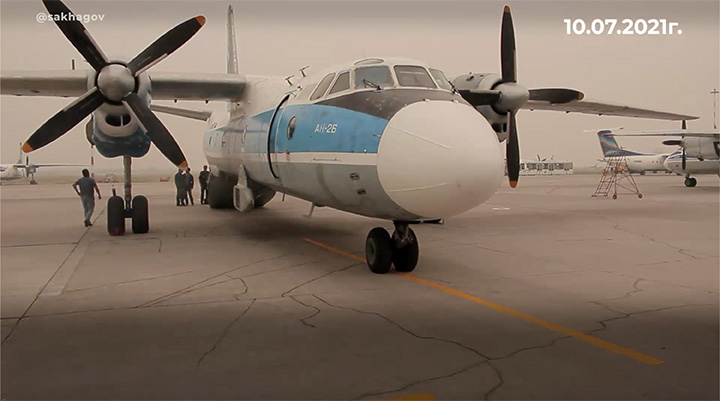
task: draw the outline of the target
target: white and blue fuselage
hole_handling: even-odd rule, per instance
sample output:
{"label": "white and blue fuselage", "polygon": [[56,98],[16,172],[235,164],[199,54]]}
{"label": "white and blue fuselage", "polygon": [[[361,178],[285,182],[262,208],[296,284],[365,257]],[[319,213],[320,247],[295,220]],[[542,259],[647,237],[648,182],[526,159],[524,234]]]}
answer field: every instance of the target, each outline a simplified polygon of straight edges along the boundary
{"label": "white and blue fuselage", "polygon": [[249,77],[244,99],[230,105],[228,113],[213,113],[204,140],[204,150],[214,176],[224,175],[232,180],[245,176],[256,185],[304,199],[316,204],[367,216],[399,221],[446,217],[462,213],[485,201],[495,193],[503,177],[503,159],[497,136],[487,120],[453,90],[439,71],[412,60],[366,59],[303,78],[291,86],[283,78]]}

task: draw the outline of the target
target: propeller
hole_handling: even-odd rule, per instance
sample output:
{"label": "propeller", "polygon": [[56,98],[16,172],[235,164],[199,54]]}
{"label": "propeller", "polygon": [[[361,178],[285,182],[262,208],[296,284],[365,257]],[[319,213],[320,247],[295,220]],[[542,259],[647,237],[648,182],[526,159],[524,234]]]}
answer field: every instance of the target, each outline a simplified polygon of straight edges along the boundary
{"label": "propeller", "polygon": [[520,162],[519,145],[516,116],[518,110],[529,100],[546,102],[556,104],[566,103],[584,99],[584,94],[578,90],[563,88],[548,88],[528,89],[517,82],[517,62],[515,32],[510,7],[506,5],[503,10],[500,45],[501,75],[500,81],[490,89],[459,89],[458,92],[467,102],[476,107],[490,105],[496,113],[507,116],[507,139],[506,148],[509,185],[515,188],[519,178]]}
{"label": "propeller", "polygon": [[[97,73],[96,85],[65,108],[52,117],[33,133],[23,146],[23,151],[27,153],[45,146],[63,135],[105,103],[122,104],[137,118],[150,139],[155,145],[172,163],[182,168],[187,167],[187,162],[181,149],[168,130],[150,109],[148,104],[136,93],[138,76],[165,58],[184,44],[204,25],[205,19],[202,15],[183,22],[164,34],[134,58],[126,65],[109,61],[81,22],[76,20],[54,20],[66,37],[88,62]],[[49,14],[73,14],[61,0],[42,0]]]}
{"label": "propeller", "polygon": [[[685,171],[686,169],[686,152],[684,144],[684,141],[681,142],[683,142],[682,147],[682,157],[681,155],[682,170]],[[687,129],[687,125],[686,120],[682,120],[681,128],[685,130]],[[683,140],[684,140],[684,136],[683,135]]]}
{"label": "propeller", "polygon": [[506,149],[509,184],[512,188],[516,188],[519,177],[520,163],[519,145],[517,133],[516,112],[529,99],[529,93],[527,89],[517,84],[517,70],[516,47],[514,29],[510,7],[506,5],[503,13],[501,29],[501,42],[500,46],[501,54],[501,83],[494,88],[501,93],[500,101],[496,106],[502,111],[507,112],[508,116],[507,124],[508,134]]}

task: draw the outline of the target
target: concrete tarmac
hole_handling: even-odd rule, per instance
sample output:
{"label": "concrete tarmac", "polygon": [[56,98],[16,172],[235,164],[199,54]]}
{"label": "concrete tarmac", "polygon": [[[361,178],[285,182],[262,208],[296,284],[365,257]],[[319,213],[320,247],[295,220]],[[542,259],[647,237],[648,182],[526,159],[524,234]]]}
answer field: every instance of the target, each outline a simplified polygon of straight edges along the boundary
{"label": "concrete tarmac", "polygon": [[[363,261],[365,236],[374,226],[392,227],[389,223],[318,207],[311,220],[301,217],[309,211],[308,202],[278,196],[264,208],[247,214],[200,205],[176,207],[172,183],[141,183],[133,188],[150,200],[150,234],[109,237],[105,225],[105,198],[97,204],[94,227],[83,228],[81,203],[69,185],[10,185],[1,187],[2,301],[1,398],[6,399],[692,399],[718,399],[719,190],[717,176],[701,176],[697,188],[684,188],[681,176],[636,177],[644,198],[627,195],[616,200],[591,198],[599,177],[594,175],[565,176],[522,177],[516,190],[504,185],[489,202],[439,225],[413,225],[420,242],[420,263],[412,274],[372,275]],[[111,184],[100,184],[103,195],[109,196]]]}

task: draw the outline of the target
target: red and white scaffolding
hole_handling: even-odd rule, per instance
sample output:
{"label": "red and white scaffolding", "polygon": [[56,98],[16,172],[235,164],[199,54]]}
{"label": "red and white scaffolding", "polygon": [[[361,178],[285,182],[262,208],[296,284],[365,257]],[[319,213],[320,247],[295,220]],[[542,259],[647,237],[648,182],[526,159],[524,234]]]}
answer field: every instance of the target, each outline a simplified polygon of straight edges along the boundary
{"label": "red and white scaffolding", "polygon": [[605,168],[603,170],[603,174],[599,183],[592,197],[607,197],[611,192],[613,199],[617,199],[618,195],[627,195],[632,194],[637,195],[641,200],[642,196],[629,170],[625,156],[608,158]]}

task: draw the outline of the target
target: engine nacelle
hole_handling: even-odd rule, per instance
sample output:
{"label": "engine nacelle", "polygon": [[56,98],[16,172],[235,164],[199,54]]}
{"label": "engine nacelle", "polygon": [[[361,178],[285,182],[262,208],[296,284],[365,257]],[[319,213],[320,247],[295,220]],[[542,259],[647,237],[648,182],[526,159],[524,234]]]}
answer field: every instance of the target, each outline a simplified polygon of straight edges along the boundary
{"label": "engine nacelle", "polygon": [[[498,85],[502,83],[501,75],[493,73],[472,73],[460,75],[453,80],[453,84],[457,89],[484,90],[492,90]],[[503,141],[507,139],[507,113],[499,112],[490,105],[484,105],[475,107],[488,121],[497,134],[499,141]]]}
{"label": "engine nacelle", "polygon": [[682,144],[688,157],[694,157],[704,161],[704,159],[717,160],[720,156],[720,143],[717,139],[711,138],[707,138],[687,137],[682,139]]}
{"label": "engine nacelle", "polygon": [[[106,102],[97,109],[93,114],[93,123],[96,130],[108,137],[125,137],[135,133],[142,128],[139,123],[122,103]],[[139,97],[146,101],[149,106],[150,100],[150,82],[148,74],[144,73],[137,77],[135,90]],[[89,75],[88,82],[88,88],[94,87],[98,75],[94,73]]]}

